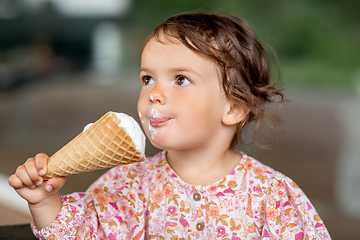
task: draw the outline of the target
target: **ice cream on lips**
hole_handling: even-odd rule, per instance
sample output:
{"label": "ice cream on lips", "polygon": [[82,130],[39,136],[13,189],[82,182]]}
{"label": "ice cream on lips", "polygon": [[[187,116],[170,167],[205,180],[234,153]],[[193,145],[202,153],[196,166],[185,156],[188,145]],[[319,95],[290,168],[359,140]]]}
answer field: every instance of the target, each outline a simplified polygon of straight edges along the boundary
{"label": "ice cream on lips", "polygon": [[156,142],[157,128],[158,126],[162,126],[161,125],[169,120],[170,119],[166,117],[160,113],[157,109],[153,108],[149,111],[148,117],[149,116],[148,128],[151,135],[152,140]]}

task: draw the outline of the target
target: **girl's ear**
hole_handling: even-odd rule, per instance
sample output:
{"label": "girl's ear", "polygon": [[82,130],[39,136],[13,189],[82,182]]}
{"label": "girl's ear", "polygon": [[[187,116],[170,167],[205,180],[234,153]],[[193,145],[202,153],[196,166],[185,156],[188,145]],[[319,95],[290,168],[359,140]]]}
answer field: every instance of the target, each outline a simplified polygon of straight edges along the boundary
{"label": "girl's ear", "polygon": [[233,102],[229,102],[226,110],[222,118],[222,123],[226,125],[234,125],[244,120],[250,111],[251,110],[246,107],[242,106]]}

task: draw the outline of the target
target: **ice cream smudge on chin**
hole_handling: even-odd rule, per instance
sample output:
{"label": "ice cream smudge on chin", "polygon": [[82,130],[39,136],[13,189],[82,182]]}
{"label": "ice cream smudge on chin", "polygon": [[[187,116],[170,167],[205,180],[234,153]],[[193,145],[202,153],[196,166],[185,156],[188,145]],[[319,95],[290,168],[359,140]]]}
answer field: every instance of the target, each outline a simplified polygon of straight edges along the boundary
{"label": "ice cream smudge on chin", "polygon": [[157,142],[156,135],[156,131],[157,133],[156,127],[155,129],[152,125],[151,127],[150,121],[148,124],[149,131],[151,135],[151,139],[155,142]]}
{"label": "ice cream smudge on chin", "polygon": [[[157,142],[157,129],[155,127],[151,126],[150,121],[148,123],[148,128],[151,135],[151,139],[155,142]],[[149,113],[149,118],[160,118],[163,116],[154,108],[152,108]]]}

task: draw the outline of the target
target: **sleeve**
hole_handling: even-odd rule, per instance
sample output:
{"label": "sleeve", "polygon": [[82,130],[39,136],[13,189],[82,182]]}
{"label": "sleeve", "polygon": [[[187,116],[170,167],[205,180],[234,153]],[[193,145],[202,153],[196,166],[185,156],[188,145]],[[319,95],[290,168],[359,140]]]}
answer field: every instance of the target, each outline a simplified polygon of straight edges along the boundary
{"label": "sleeve", "polygon": [[312,204],[302,190],[298,187],[296,183],[289,178],[279,173],[271,179],[268,196],[265,202],[265,224],[262,233],[264,239],[293,239],[297,240],[306,239],[331,239],[331,238],[323,222]]}
{"label": "sleeve", "polygon": [[91,198],[92,197],[85,193],[73,193],[73,194],[62,196],[63,205],[61,210],[54,221],[48,226],[40,230],[37,229],[33,221],[32,220],[31,226],[34,234],[37,238],[42,239],[76,239],[77,236],[81,238],[78,239],[91,238],[97,239],[97,229],[94,229],[94,226],[97,226],[97,215]]}
{"label": "sleeve", "polygon": [[31,227],[35,236],[40,239],[53,239],[51,240],[60,239],[97,239],[101,233],[101,229],[98,229],[99,221],[97,211],[95,207],[96,199],[92,196],[98,193],[95,191],[101,191],[99,187],[108,184],[110,179],[109,174],[115,169],[111,169],[92,184],[85,193],[77,192],[67,195],[62,196],[63,205],[59,213],[54,221],[50,225],[39,230],[36,227],[33,220],[31,223]]}
{"label": "sleeve", "polygon": [[143,224],[144,220],[142,202],[138,196],[143,196],[135,186],[138,181],[135,175],[136,170],[135,165],[132,168],[127,166],[121,166],[111,169],[91,185],[85,193],[73,193],[68,195],[62,196],[63,205],[61,210],[54,221],[48,226],[38,231],[33,221],[31,224],[32,229],[35,236],[40,239],[57,239],[61,240],[74,239],[78,240],[83,239],[139,239],[144,235]]}

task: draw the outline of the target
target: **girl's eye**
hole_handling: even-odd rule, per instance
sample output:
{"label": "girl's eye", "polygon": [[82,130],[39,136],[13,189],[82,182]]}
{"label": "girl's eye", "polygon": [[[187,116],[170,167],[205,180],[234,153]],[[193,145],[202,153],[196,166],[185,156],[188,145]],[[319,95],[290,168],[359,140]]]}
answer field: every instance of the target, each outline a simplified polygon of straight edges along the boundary
{"label": "girl's eye", "polygon": [[142,81],[144,85],[147,85],[154,84],[154,81],[152,77],[150,76],[144,76],[143,78],[142,76]]}
{"label": "girl's eye", "polygon": [[190,80],[187,78],[183,76],[178,76],[176,80],[177,85],[182,86],[190,85],[191,84],[191,80]]}

